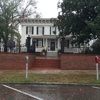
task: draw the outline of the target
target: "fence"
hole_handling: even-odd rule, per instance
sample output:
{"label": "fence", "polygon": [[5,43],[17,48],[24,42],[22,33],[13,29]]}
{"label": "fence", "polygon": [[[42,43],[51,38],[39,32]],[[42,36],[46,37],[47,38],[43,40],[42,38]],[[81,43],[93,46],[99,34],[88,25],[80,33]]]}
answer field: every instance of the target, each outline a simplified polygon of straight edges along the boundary
{"label": "fence", "polygon": [[[15,47],[11,49],[8,47],[7,48],[7,52],[17,53],[22,52],[27,52],[27,47],[25,46],[16,47],[18,46]],[[3,52],[4,52],[4,47],[2,47],[4,46],[0,47],[0,51]]]}
{"label": "fence", "polygon": [[81,48],[76,47],[72,48],[74,47],[68,47],[70,48],[65,47],[64,49],[64,53],[81,53],[85,51],[86,49],[93,50],[91,48],[87,47],[79,47]]}

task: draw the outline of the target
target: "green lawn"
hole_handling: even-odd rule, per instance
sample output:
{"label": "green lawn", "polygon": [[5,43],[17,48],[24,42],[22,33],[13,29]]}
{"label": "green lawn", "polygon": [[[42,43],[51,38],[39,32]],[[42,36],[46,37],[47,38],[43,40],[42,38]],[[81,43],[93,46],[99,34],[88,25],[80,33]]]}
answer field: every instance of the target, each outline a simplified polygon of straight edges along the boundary
{"label": "green lawn", "polygon": [[0,82],[13,82],[11,83],[20,82],[50,82],[65,83],[75,83],[90,84],[100,84],[100,81],[96,81],[96,77],[95,75],[83,74],[36,74],[30,73],[29,72],[28,77],[26,80],[25,73],[11,72],[12,73],[8,72],[5,72],[7,73],[3,72],[1,73],[0,74]]}

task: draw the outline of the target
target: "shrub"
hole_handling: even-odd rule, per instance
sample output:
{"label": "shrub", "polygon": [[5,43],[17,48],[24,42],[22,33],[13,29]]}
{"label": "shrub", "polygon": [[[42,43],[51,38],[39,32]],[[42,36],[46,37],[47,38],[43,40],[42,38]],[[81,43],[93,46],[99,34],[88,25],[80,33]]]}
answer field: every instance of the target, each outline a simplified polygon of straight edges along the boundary
{"label": "shrub", "polygon": [[42,53],[46,53],[45,54],[48,52],[44,49],[43,48]]}
{"label": "shrub", "polygon": [[61,49],[59,49],[58,52],[58,54],[61,53]]}
{"label": "shrub", "polygon": [[100,54],[100,39],[97,40],[93,43],[91,47],[92,47],[93,51],[93,53]]}

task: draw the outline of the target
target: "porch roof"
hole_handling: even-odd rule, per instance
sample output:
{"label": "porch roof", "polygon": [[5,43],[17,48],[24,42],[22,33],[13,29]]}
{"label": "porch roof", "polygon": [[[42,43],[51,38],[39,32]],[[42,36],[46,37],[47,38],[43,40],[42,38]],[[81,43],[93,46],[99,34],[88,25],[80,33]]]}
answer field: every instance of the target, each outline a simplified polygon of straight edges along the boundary
{"label": "porch roof", "polygon": [[35,36],[31,36],[31,38],[45,38],[56,39],[58,37],[55,35],[37,35],[39,36],[35,35],[37,36],[33,35]]}
{"label": "porch roof", "polygon": [[[33,38],[46,38],[51,39],[62,38],[57,35],[34,35],[30,37]],[[67,39],[72,39],[71,36],[72,35],[68,35],[64,37]]]}

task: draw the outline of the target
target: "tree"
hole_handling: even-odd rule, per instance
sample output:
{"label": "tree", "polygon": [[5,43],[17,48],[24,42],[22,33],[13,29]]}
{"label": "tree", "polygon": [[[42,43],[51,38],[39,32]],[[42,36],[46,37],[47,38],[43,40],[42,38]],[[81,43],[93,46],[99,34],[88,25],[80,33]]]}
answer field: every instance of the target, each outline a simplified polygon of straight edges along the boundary
{"label": "tree", "polygon": [[0,36],[3,40],[5,44],[4,51],[7,52],[7,42],[9,38],[9,35],[12,39],[14,36],[15,35],[19,36],[16,34],[20,34],[18,32],[18,24],[19,24],[16,19],[19,18],[29,17],[38,16],[39,18],[39,14],[37,14],[36,9],[36,2],[33,0],[27,0],[26,4],[25,1],[26,0],[0,0]]}
{"label": "tree", "polygon": [[93,50],[91,51],[96,54],[100,54],[100,39],[98,39],[91,45],[93,46],[91,46]]}
{"label": "tree", "polygon": [[[58,15],[58,18],[54,25],[57,26],[60,32],[59,36],[60,35],[62,35],[64,33],[66,35],[72,34],[72,38],[73,38],[75,39],[71,42],[75,43],[80,44],[80,43],[89,42],[89,40],[90,40],[96,37],[96,36],[100,36],[99,28],[100,24],[99,25],[100,21],[100,9],[99,11],[100,5],[100,1],[98,0],[63,0],[63,2],[57,6],[59,7],[57,8],[61,8],[61,12],[59,13],[62,13]],[[63,29],[65,29],[65,32],[63,32]],[[99,23],[98,21],[99,19]],[[98,34],[97,32],[98,30]]]}

